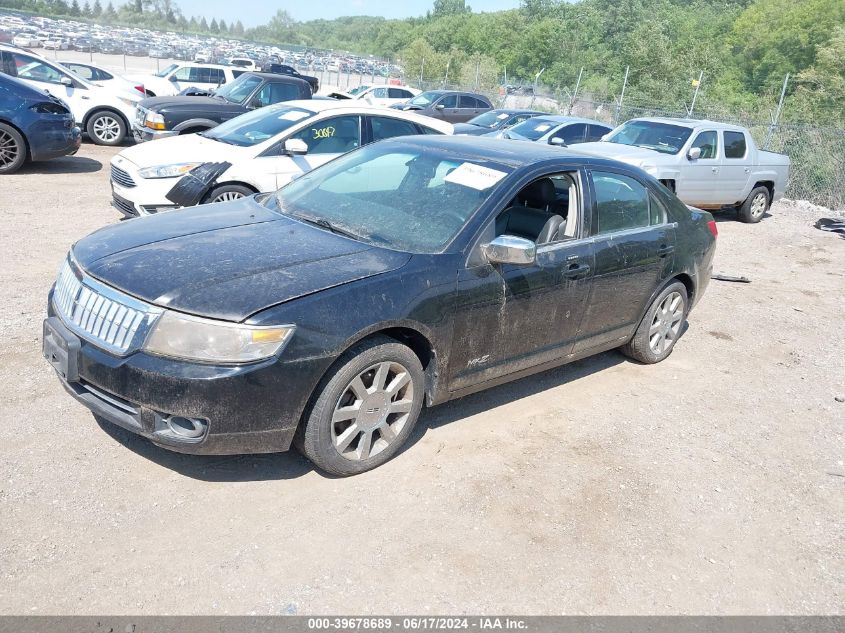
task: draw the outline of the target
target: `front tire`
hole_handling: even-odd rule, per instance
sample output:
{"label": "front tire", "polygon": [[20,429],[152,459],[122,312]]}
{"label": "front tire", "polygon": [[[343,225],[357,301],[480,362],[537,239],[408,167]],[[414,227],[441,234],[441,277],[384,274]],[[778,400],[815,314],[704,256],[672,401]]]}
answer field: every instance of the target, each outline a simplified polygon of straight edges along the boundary
{"label": "front tire", "polygon": [[649,308],[631,340],[619,349],[627,356],[644,364],[652,364],[662,361],[670,355],[680,335],[688,310],[688,295],[685,285],[675,281],[665,288],[655,299]]}
{"label": "front tire", "polygon": [[412,432],[421,411],[424,394],[424,373],[418,357],[407,347],[385,336],[378,336],[361,342],[343,354],[316,391],[316,399],[307,411],[297,437],[297,448],[319,468],[333,475],[348,476],[368,471],[388,461],[399,451]]}
{"label": "front tire", "polygon": [[738,219],[746,223],[759,223],[769,208],[770,202],[770,197],[769,190],[765,187],[761,186],[753,189],[748,197],[738,209]]}
{"label": "front tire", "polygon": [[256,193],[251,189],[243,185],[231,184],[224,184],[214,188],[204,199],[203,204],[222,202],[226,202],[250,196]]}
{"label": "front tire", "polygon": [[127,132],[127,127],[121,116],[113,112],[104,110],[94,113],[89,119],[86,126],[86,131],[90,139],[97,145],[112,146],[119,145],[125,139]]}
{"label": "front tire", "polygon": [[27,149],[24,137],[14,128],[8,125],[0,123],[0,174],[10,174],[20,169],[25,162],[27,157]]}

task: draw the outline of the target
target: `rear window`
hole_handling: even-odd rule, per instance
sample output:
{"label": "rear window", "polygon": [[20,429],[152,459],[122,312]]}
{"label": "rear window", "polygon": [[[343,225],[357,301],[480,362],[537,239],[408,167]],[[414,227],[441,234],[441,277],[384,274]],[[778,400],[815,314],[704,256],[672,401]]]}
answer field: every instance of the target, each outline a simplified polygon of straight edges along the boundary
{"label": "rear window", "polygon": [[745,136],[742,132],[724,131],[725,158],[739,159],[744,157],[747,150]]}

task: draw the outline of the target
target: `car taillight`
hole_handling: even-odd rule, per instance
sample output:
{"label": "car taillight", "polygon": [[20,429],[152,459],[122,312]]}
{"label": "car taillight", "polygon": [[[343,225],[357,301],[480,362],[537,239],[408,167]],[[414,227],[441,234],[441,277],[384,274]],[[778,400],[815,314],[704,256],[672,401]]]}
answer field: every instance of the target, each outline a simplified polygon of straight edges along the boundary
{"label": "car taillight", "polygon": [[718,237],[718,232],[717,225],[715,220],[711,220],[707,223],[710,231],[714,237],[714,238]]}
{"label": "car taillight", "polygon": [[52,114],[61,115],[68,114],[68,110],[62,106],[58,104],[50,102],[43,102],[31,106],[30,109],[37,113],[46,114]]}
{"label": "car taillight", "polygon": [[143,85],[136,85],[135,88],[138,91],[143,95],[146,95],[145,89]]}

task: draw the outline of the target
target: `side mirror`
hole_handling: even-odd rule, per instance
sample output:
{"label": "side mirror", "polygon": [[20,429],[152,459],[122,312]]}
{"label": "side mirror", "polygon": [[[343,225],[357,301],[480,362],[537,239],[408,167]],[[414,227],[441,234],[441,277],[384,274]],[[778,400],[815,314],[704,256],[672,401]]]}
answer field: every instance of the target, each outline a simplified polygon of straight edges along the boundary
{"label": "side mirror", "polygon": [[60,80],[61,84],[67,87],[71,87],[75,86],[73,81],[70,77],[66,76],[62,76]]}
{"label": "side mirror", "polygon": [[308,146],[306,142],[300,139],[287,139],[284,144],[284,153],[288,155],[305,155],[308,151]]}
{"label": "side mirror", "polygon": [[534,263],[536,259],[536,244],[530,240],[518,237],[507,235],[503,235],[496,238],[489,243],[483,246],[483,252],[489,263],[496,264],[530,265]]}
{"label": "side mirror", "polygon": [[549,142],[549,144],[557,146],[566,147],[566,144],[564,140],[560,137],[555,136],[557,137],[552,137]]}
{"label": "side mirror", "polygon": [[175,83],[178,81],[175,75],[176,74],[171,74],[168,78],[169,81]]}
{"label": "side mirror", "polygon": [[701,148],[694,147],[690,149],[688,153],[688,159],[692,161],[698,160],[701,156]]}
{"label": "side mirror", "polygon": [[445,109],[445,105],[443,104],[437,104],[435,107],[436,110],[441,110]]}

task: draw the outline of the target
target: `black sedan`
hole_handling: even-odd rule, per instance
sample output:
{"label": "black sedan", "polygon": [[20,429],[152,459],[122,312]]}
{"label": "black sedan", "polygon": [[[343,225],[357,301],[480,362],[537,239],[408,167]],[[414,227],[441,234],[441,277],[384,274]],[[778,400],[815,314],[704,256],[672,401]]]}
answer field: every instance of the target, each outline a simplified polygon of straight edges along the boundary
{"label": "black sedan", "polygon": [[146,98],[136,106],[136,119],[132,125],[133,136],[139,142],[183,134],[195,133],[215,127],[219,124],[254,109],[290,100],[310,99],[312,94],[310,85],[302,78],[286,75],[248,72],[213,91],[210,96],[186,96],[182,95]]}
{"label": "black sedan", "polygon": [[479,115],[464,123],[458,123],[454,125],[454,134],[461,135],[477,136],[507,129],[529,119],[546,113],[538,111],[514,109],[496,109]]}
{"label": "black sedan", "polygon": [[100,417],[175,451],[210,454],[284,451],[293,443],[320,468],[338,475],[356,474],[380,465],[397,453],[409,436],[423,408],[615,347],[644,364],[661,361],[673,351],[689,312],[708,286],[717,230],[710,213],[690,209],[644,172],[620,163],[549,146],[492,139],[422,136],[391,139],[361,148],[312,171],[274,193],[138,219],[102,228],[74,245],[49,296],[42,349],[69,393]]}

